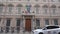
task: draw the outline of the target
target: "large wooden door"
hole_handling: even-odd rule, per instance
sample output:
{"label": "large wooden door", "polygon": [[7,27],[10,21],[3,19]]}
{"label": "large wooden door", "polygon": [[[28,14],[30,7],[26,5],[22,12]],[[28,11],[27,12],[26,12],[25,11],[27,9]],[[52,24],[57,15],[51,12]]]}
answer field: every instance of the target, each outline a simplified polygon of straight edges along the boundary
{"label": "large wooden door", "polygon": [[25,22],[25,30],[27,31],[31,31],[31,19],[26,19]]}

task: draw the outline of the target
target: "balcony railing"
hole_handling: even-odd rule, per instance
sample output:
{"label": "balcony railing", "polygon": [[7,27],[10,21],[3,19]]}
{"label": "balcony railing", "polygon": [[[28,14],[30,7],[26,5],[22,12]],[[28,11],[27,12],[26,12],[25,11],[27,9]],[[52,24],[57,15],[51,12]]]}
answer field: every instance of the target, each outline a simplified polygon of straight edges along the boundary
{"label": "balcony railing", "polygon": [[34,10],[33,12],[23,11],[22,10],[22,15],[35,15],[35,14]]}

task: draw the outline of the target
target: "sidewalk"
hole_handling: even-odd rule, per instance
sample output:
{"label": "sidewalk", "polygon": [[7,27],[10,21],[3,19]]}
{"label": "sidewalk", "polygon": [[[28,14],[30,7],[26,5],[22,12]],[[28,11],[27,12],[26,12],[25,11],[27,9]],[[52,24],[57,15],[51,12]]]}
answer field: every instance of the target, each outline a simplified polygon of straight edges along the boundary
{"label": "sidewalk", "polygon": [[18,33],[17,32],[11,33],[12,32],[4,33],[5,32],[1,33],[0,34],[33,34],[32,32],[26,32],[28,31],[24,32],[21,31]]}

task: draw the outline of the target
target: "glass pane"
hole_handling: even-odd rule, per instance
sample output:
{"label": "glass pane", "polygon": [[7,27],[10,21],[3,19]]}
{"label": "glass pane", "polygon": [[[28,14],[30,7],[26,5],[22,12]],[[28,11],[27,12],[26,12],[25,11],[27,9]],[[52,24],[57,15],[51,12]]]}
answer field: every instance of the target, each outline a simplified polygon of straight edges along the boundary
{"label": "glass pane", "polygon": [[21,7],[18,7],[18,14],[22,13],[21,12]]}
{"label": "glass pane", "polygon": [[17,19],[17,26],[20,26],[20,19]]}
{"label": "glass pane", "polygon": [[13,11],[12,10],[12,7],[9,7],[9,12]]}
{"label": "glass pane", "polygon": [[5,30],[6,33],[9,32],[9,28],[11,20],[9,19],[7,19],[6,26],[6,32]]}
{"label": "glass pane", "polygon": [[34,8],[36,9],[36,13],[39,14],[39,8]]}
{"label": "glass pane", "polygon": [[3,7],[1,5],[0,10],[0,14],[3,10]]}
{"label": "glass pane", "polygon": [[57,25],[58,25],[58,19],[54,19],[54,24]]}
{"label": "glass pane", "polygon": [[40,20],[38,19],[36,19],[36,28],[40,28]]}
{"label": "glass pane", "polygon": [[47,18],[45,21],[46,26],[47,25],[49,25],[49,20]]}

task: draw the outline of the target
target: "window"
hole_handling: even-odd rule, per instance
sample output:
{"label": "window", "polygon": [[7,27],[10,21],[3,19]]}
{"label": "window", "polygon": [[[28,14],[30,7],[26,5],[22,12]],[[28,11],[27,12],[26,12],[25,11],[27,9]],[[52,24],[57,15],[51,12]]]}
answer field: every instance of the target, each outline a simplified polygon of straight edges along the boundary
{"label": "window", "polygon": [[35,8],[36,14],[39,14],[39,8],[40,6],[38,4],[34,6]]}
{"label": "window", "polygon": [[17,25],[15,26],[20,26],[20,19],[17,19]]}
{"label": "window", "polygon": [[60,3],[60,0],[58,0],[59,1]]}
{"label": "window", "polygon": [[22,13],[21,12],[21,7],[18,7],[18,14]]}
{"label": "window", "polygon": [[44,8],[44,13],[47,14],[47,8]]}
{"label": "window", "polygon": [[40,20],[38,19],[36,19],[36,27],[39,28],[40,28]]}
{"label": "window", "polygon": [[52,0],[50,1],[54,2],[56,1]]}
{"label": "window", "polygon": [[5,30],[6,33],[9,32],[9,28],[11,20],[9,17],[6,22],[6,32]]}
{"label": "window", "polygon": [[0,19],[0,24],[1,22],[1,17]]}
{"label": "window", "polygon": [[39,0],[34,0],[37,1]]}
{"label": "window", "polygon": [[10,23],[11,21],[8,17],[6,24],[6,26],[10,26]]}
{"label": "window", "polygon": [[17,25],[16,23],[17,28],[17,32],[21,31],[20,30],[20,26],[21,20],[19,19],[16,20],[17,22],[16,21]]}
{"label": "window", "polygon": [[55,14],[56,9],[54,8],[52,8],[53,14]]}
{"label": "window", "polygon": [[8,7],[10,13],[12,11],[12,7]]}
{"label": "window", "polygon": [[41,6],[43,7],[44,13],[45,14],[47,14],[48,6],[46,5]]}
{"label": "window", "polygon": [[18,14],[21,14],[21,10],[23,6],[20,4],[17,5]]}
{"label": "window", "polygon": [[37,14],[39,14],[39,8],[37,6],[35,9]]}
{"label": "window", "polygon": [[59,28],[59,26],[49,26],[45,28],[49,29],[52,29]]}
{"label": "window", "polygon": [[9,13],[11,13],[13,8],[13,6],[14,5],[10,4],[8,6]]}
{"label": "window", "polygon": [[45,19],[45,25],[49,25],[49,19]]}
{"label": "window", "polygon": [[57,25],[58,25],[58,19],[54,19],[54,24]]}
{"label": "window", "polygon": [[29,1],[31,0],[26,0]]}
{"label": "window", "polygon": [[56,13],[56,5],[53,5],[51,6],[52,14],[54,14]]}
{"label": "window", "polygon": [[12,1],[14,0],[9,0]]}
{"label": "window", "polygon": [[43,2],[46,2],[46,0],[43,0]]}
{"label": "window", "polygon": [[31,7],[31,5],[26,5],[27,12],[30,13]]}
{"label": "window", "polygon": [[4,5],[2,4],[0,4],[0,13],[4,12],[3,11],[3,9]]}
{"label": "window", "polygon": [[1,14],[3,10],[3,6],[0,6],[0,12]]}
{"label": "window", "polygon": [[18,0],[20,1],[22,0]]}

